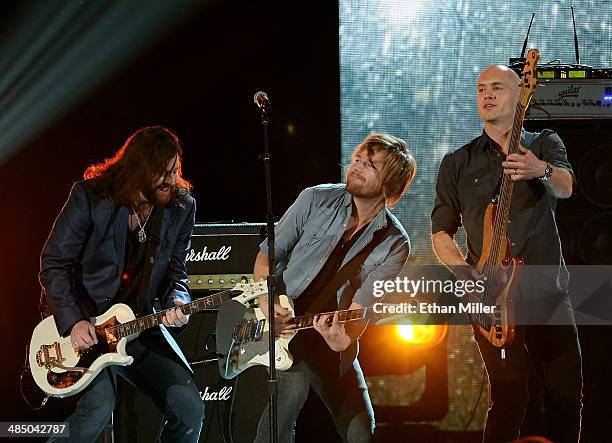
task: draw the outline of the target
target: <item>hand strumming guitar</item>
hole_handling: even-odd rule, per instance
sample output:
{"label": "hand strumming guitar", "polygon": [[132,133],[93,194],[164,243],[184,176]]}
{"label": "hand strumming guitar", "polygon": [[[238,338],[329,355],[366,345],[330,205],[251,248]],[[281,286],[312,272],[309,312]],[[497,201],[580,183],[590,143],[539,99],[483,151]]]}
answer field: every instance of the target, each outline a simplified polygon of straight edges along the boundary
{"label": "hand strumming guitar", "polygon": [[[292,318],[290,310],[281,306],[278,302],[275,302],[274,306],[275,318],[275,325],[276,335],[287,338],[293,335],[296,325],[292,322]],[[267,297],[262,297],[258,298],[260,307],[267,320],[268,318],[268,308]],[[278,298],[275,299],[278,301]]]}
{"label": "hand strumming guitar", "polygon": [[88,320],[81,320],[73,325],[72,329],[70,334],[73,348],[78,351],[85,350],[98,343],[98,341],[94,325]]}

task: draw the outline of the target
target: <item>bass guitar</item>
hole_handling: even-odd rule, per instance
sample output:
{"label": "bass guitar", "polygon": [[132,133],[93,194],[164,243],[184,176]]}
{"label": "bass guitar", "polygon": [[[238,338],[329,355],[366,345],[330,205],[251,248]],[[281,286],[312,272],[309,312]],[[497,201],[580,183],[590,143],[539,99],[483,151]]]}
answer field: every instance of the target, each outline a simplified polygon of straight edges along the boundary
{"label": "bass guitar", "polygon": [[[472,323],[487,340],[496,347],[503,348],[511,344],[515,334],[514,298],[523,268],[523,258],[510,256],[510,243],[506,236],[514,182],[509,175],[503,174],[499,195],[485,209],[483,232],[483,250],[476,268],[485,278],[485,289],[476,301],[489,305],[496,305],[495,313],[485,313],[471,314]],[[532,48],[528,53],[524,68],[521,75],[520,96],[516,106],[508,154],[520,153],[519,149],[524,116],[536,88],[537,77],[536,68],[540,56],[538,50]]]}

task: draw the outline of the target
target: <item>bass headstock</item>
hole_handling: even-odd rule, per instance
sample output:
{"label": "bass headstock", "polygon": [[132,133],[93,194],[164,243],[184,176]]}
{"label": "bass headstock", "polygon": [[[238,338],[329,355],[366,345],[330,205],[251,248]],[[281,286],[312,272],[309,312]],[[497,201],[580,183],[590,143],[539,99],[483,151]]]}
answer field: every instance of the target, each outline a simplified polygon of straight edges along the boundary
{"label": "bass headstock", "polygon": [[541,55],[537,49],[530,49],[527,56],[521,75],[520,86],[520,95],[519,102],[524,111],[528,106],[537,86],[537,64]]}

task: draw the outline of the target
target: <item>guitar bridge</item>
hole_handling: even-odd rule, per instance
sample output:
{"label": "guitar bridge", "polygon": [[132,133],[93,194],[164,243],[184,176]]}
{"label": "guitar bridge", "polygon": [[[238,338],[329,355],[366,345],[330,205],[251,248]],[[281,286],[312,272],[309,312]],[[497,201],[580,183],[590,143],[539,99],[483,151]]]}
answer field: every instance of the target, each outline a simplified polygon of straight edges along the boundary
{"label": "guitar bridge", "polygon": [[57,366],[62,364],[66,359],[62,355],[61,350],[60,343],[56,342],[50,345],[42,345],[36,355],[36,361],[39,367],[45,367],[46,369],[50,369]]}

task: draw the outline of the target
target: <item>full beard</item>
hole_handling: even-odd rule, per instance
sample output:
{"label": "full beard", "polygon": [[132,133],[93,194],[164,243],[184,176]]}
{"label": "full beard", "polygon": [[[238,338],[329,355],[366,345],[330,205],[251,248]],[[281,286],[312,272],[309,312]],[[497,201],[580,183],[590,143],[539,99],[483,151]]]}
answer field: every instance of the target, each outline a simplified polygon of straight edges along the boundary
{"label": "full beard", "polygon": [[145,197],[149,202],[163,206],[167,206],[170,202],[176,190],[176,186],[168,186],[168,190],[165,192],[161,191],[162,186],[160,186],[143,193]]}
{"label": "full beard", "polygon": [[346,185],[346,189],[353,197],[362,198],[374,198],[379,197],[382,193],[381,189],[377,188],[370,188],[366,186],[361,182],[357,179],[349,177]]}

